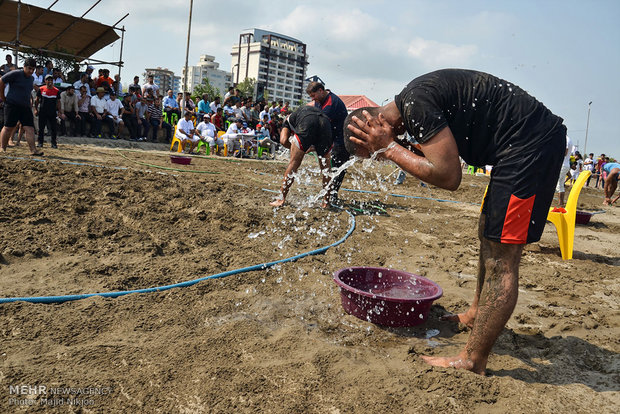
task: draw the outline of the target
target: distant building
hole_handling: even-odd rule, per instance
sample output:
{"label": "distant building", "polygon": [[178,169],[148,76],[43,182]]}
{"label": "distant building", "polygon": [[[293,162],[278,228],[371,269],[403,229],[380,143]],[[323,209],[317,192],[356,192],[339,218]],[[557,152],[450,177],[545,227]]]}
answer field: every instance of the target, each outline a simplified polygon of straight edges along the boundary
{"label": "distant building", "polygon": [[277,100],[288,101],[295,107],[304,97],[304,87],[308,62],[305,44],[298,40],[288,36],[255,28],[246,30],[240,34],[238,43],[232,46],[231,55],[231,68],[234,83],[238,84],[248,78],[253,78],[257,80],[256,95],[260,98],[266,90],[269,101]]}
{"label": "distant building", "polygon": [[[222,98],[232,84],[232,77],[230,72],[219,69],[219,63],[215,62],[215,57],[210,55],[201,55],[198,64],[194,66],[188,66],[188,85],[187,87],[190,92],[193,91],[195,86],[202,84],[204,78],[208,79],[211,86],[219,90]],[[183,68],[180,80],[180,88],[182,89],[185,84],[185,68]]]}
{"label": "distant building", "polygon": [[345,105],[348,112],[352,112],[353,110],[365,107],[378,107],[379,105],[365,96],[366,95],[338,95]]}
{"label": "distant building", "polygon": [[175,77],[174,72],[166,68],[156,67],[158,68],[146,68],[145,70],[144,79],[145,77],[144,83],[146,83],[148,75],[154,75],[154,83],[160,87],[159,93],[164,96],[169,89],[172,89],[175,93],[179,90],[177,84],[175,88]]}

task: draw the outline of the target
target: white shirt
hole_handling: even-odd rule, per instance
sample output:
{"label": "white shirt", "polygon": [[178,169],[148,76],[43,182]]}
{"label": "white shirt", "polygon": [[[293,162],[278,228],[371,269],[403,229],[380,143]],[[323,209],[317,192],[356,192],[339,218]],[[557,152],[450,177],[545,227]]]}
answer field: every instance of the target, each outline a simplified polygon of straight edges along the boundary
{"label": "white shirt", "polygon": [[214,125],[210,122],[207,122],[209,123],[203,121],[199,123],[196,129],[200,134],[202,138],[210,137],[214,138],[216,129]]}
{"label": "white shirt", "polygon": [[216,110],[222,106],[219,104],[214,103],[216,102],[211,102],[210,105],[211,112],[215,114],[218,111]]}
{"label": "white shirt", "polygon": [[191,138],[192,134],[191,132],[194,128],[193,122],[191,120],[187,120],[183,118],[177,122],[177,134],[179,134],[181,138]]}
{"label": "white shirt", "polygon": [[104,97],[100,98],[96,95],[92,97],[90,105],[94,107],[96,112],[102,115],[107,106],[107,101]]}
{"label": "white shirt", "polygon": [[572,142],[572,141],[567,134],[566,139],[566,154],[563,162],[563,166],[566,167],[570,168],[570,157],[572,153],[574,148]]}
{"label": "white shirt", "polygon": [[264,110],[260,112],[259,116],[259,120],[262,122],[264,118],[265,115],[267,115],[269,121],[271,121],[271,117],[268,111],[266,110]]}
{"label": "white shirt", "polygon": [[239,133],[239,130],[236,124],[237,123],[231,123],[229,127],[226,132],[227,135],[237,136],[235,135]]}
{"label": "white shirt", "polygon": [[106,108],[106,109],[109,114],[113,116],[118,117],[123,106],[120,100],[116,99],[112,100],[107,101]]}
{"label": "white shirt", "polygon": [[73,84],[75,88],[76,93],[79,93],[81,87],[84,86],[86,87],[86,93],[88,96],[92,96],[90,91],[90,87],[88,83],[84,83],[79,80]]}
{"label": "white shirt", "polygon": [[593,158],[587,157],[584,162],[584,164],[583,166],[585,170],[592,171],[594,170],[594,163],[592,159]]}

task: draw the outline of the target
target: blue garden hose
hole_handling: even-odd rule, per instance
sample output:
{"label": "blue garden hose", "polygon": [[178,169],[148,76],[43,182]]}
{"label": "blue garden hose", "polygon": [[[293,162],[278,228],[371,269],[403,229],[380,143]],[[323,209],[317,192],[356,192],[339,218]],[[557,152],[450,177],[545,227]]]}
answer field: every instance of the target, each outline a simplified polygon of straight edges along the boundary
{"label": "blue garden hose", "polygon": [[350,217],[351,226],[345,235],[337,241],[327,246],[314,250],[283,259],[242,268],[183,282],[169,285],[140,289],[111,292],[70,295],[54,296],[24,297],[0,298],[0,304],[21,301],[33,303],[60,303],[88,298],[95,296],[114,298],[133,293],[145,293],[165,291],[174,288],[178,288],[191,286],[199,282],[207,280],[221,278],[237,274],[258,270],[263,270],[274,266],[283,263],[291,262],[310,255],[315,255],[323,253],[329,249],[342,243],[349,237],[354,230],[356,224],[354,216],[346,210],[344,210]]}

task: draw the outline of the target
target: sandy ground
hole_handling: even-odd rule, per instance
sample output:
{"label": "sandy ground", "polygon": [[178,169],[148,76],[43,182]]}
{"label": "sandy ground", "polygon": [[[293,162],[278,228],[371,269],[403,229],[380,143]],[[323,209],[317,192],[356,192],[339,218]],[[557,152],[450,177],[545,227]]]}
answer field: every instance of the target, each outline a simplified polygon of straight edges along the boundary
{"label": "sandy ground", "polygon": [[[541,242],[527,247],[522,259],[519,303],[490,358],[487,376],[424,365],[419,354],[452,355],[463,346],[469,333],[465,327],[437,320],[443,313],[465,310],[474,292],[478,250],[477,231],[478,204],[488,181],[487,177],[465,176],[458,192],[423,187],[410,176],[402,186],[393,186],[392,165],[375,164],[366,169],[357,163],[350,170],[344,188],[372,190],[375,194],[341,191],[346,206],[355,214],[356,228],[347,240],[324,253],[260,270],[200,282],[190,287],[110,298],[96,297],[59,304],[8,303],[0,305],[0,412],[48,411],[55,403],[57,412],[250,413],[414,413],[419,412],[620,413],[620,256],[619,251],[620,207],[595,215],[588,226],[577,226],[574,260],[561,261],[555,229],[548,224]],[[335,243],[351,226],[347,212],[321,210],[310,200],[319,191],[316,162],[308,156],[285,208],[275,211],[267,205],[280,184],[284,162],[195,157],[189,167],[171,164],[164,145],[133,144],[134,150],[113,148],[122,144],[92,145],[94,141],[60,139],[60,150],[46,149],[45,161],[30,159],[24,145],[0,156],[0,291],[2,297],[45,296],[130,290],[176,283],[288,257]],[[442,286],[445,295],[434,303],[427,323],[413,328],[382,328],[344,313],[332,273],[346,266],[387,266],[426,276]],[[579,200],[582,210],[601,210],[602,191],[585,188]],[[17,394],[17,385],[44,386],[48,394]],[[453,200],[458,203],[394,197],[388,193]],[[51,394],[58,387],[73,387],[72,394]]]}

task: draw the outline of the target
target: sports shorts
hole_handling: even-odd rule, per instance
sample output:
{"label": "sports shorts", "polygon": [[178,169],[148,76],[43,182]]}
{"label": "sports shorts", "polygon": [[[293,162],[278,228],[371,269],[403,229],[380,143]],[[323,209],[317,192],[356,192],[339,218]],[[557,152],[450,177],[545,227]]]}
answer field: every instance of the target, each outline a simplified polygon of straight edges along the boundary
{"label": "sports shorts", "polygon": [[5,126],[11,128],[16,126],[18,122],[21,122],[22,126],[27,127],[34,127],[34,122],[32,110],[29,106],[22,106],[10,104],[5,102],[4,108],[5,114]]}
{"label": "sports shorts", "polygon": [[484,237],[493,241],[509,244],[524,244],[539,241],[545,226],[549,208],[552,202],[566,147],[566,130],[563,125],[552,132],[544,143],[533,148],[529,148],[527,152],[517,151],[500,159],[492,169],[490,182],[483,203],[482,213],[485,217]]}

